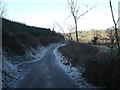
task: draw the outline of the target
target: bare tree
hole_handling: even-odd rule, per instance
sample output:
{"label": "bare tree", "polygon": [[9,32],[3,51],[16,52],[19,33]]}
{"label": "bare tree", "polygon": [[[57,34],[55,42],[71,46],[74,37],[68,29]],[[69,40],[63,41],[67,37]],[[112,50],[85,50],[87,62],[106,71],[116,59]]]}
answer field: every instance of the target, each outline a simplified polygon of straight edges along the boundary
{"label": "bare tree", "polygon": [[110,45],[113,46],[115,38],[115,33],[114,28],[109,28],[106,30],[106,34],[107,36],[110,40]]}
{"label": "bare tree", "polygon": [[92,9],[95,5],[91,7],[91,8],[87,10],[83,13],[79,15],[78,15],[80,7],[76,4],[78,4],[77,1],[78,0],[68,0],[67,5],[70,11],[70,12],[74,19],[75,26],[76,40],[78,43],[78,19],[83,16],[91,10],[92,10]]}
{"label": "bare tree", "polygon": [[119,48],[119,43],[118,32],[117,25],[120,19],[120,18],[116,21],[115,22],[114,12],[113,14],[113,9],[112,5],[111,0],[109,0],[109,3],[111,11],[113,21],[114,25],[115,35],[118,48]]}
{"label": "bare tree", "polygon": [[6,5],[3,5],[3,4],[2,0],[0,0],[0,18],[4,17],[5,15],[5,9]]}
{"label": "bare tree", "polygon": [[93,33],[94,37],[99,37],[100,33],[100,31],[98,30],[94,30],[93,28]]}
{"label": "bare tree", "polygon": [[69,39],[72,40],[73,40],[72,33],[73,33],[75,28],[73,27],[75,26],[69,25],[68,30],[69,30],[69,34],[67,35],[69,35]]}
{"label": "bare tree", "polygon": [[65,33],[65,31],[63,27],[57,22],[54,22],[54,28],[57,27],[59,28],[59,31],[61,31],[63,35],[64,35],[66,39],[69,38],[69,35]]}

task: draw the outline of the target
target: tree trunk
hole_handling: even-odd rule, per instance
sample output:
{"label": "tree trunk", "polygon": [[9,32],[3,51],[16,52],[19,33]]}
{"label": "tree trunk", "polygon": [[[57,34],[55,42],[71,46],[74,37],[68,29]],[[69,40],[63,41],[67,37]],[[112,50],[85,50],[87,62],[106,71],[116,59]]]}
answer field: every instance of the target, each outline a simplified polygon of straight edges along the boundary
{"label": "tree trunk", "polygon": [[115,30],[116,40],[118,48],[119,48],[119,40],[118,35],[117,26],[115,24]]}
{"label": "tree trunk", "polygon": [[74,18],[75,20],[75,26],[76,32],[75,30],[76,34],[76,40],[78,43],[78,35],[77,26],[77,22],[76,18]]}
{"label": "tree trunk", "polygon": [[118,55],[120,55],[120,51],[119,40],[117,28],[116,24],[115,26],[115,29],[116,39],[118,50],[117,49]]}
{"label": "tree trunk", "polygon": [[115,27],[115,31],[116,39],[118,50],[118,54],[120,54],[120,50],[119,43],[119,39],[117,29],[117,22],[115,22],[115,20],[112,7],[111,0],[109,0],[110,4],[111,12],[113,20]]}

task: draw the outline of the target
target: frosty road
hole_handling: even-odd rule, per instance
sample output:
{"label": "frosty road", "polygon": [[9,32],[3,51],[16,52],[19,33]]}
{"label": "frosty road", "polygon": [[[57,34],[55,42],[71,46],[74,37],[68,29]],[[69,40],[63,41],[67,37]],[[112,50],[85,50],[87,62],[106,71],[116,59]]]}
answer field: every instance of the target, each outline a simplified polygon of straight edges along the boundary
{"label": "frosty road", "polygon": [[72,81],[65,72],[59,65],[56,59],[53,50],[54,52],[54,49],[59,45],[53,45],[48,51],[45,55],[40,61],[34,62],[28,64],[24,64],[20,66],[22,67],[31,69],[30,70],[28,74],[27,72],[27,75],[18,83],[17,88],[75,88],[74,83]]}

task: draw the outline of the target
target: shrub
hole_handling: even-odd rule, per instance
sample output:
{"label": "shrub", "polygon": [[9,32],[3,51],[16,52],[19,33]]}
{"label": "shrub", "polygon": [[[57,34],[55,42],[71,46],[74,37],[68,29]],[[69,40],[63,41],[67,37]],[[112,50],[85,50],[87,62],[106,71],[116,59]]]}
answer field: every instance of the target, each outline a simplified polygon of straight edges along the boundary
{"label": "shrub", "polygon": [[106,87],[119,87],[120,85],[120,56],[119,56],[115,54],[114,55],[110,53],[101,52],[100,53],[98,49],[90,44],[79,43],[71,41],[69,42],[68,42],[66,46],[60,47],[59,50],[65,57],[66,59],[67,57],[68,62],[69,62],[74,66],[79,66],[84,65],[84,76],[88,82],[89,82],[97,86]]}
{"label": "shrub", "polygon": [[60,48],[59,47],[59,51],[68,59],[66,60],[70,60],[68,61],[73,64],[75,66],[82,65],[85,61],[86,58],[87,60],[87,56],[88,57],[96,54],[98,50],[95,46],[94,48],[91,44],[77,43],[79,42],[70,41],[67,45]]}
{"label": "shrub", "polygon": [[25,50],[21,44],[19,43],[17,39],[7,33],[8,32],[3,31],[2,34],[3,32],[2,37],[3,37],[2,42],[4,48],[5,46],[5,50],[9,53],[18,54],[16,55],[21,55],[25,54]]}
{"label": "shrub", "polygon": [[85,78],[90,82],[96,85],[104,87],[119,87],[119,83],[117,82],[120,82],[120,70],[119,72],[120,66],[120,57],[118,61],[118,59],[119,58],[108,53],[99,53],[99,54],[93,57],[88,58],[87,62],[85,64],[85,73],[84,71],[85,75]]}

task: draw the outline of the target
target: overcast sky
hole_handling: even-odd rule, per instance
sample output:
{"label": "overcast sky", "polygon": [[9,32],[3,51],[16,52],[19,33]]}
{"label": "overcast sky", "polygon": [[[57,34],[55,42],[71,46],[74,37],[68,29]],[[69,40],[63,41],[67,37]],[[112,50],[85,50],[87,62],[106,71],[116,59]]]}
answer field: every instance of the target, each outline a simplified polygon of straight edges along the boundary
{"label": "overcast sky", "polygon": [[[69,0],[3,0],[6,4],[6,18],[10,19],[11,20],[20,22],[24,23],[28,25],[40,27],[50,28],[52,29],[54,25],[56,31],[58,31],[59,30],[56,25],[57,22],[63,29],[64,27],[65,32],[67,32],[69,27],[74,25],[73,18],[71,17],[67,19],[66,19],[70,14],[69,10],[67,7],[67,1]],[[84,16],[79,19],[78,24],[78,28],[79,32],[81,30],[98,29],[105,29],[110,27],[114,25],[112,21],[112,19],[109,4],[109,0],[78,0],[78,6],[80,6],[80,10],[79,13],[81,14],[85,11],[91,7],[97,2],[97,5],[89,12]],[[113,7],[114,13],[116,19],[117,21],[118,15],[118,1],[120,0],[112,0]]]}

